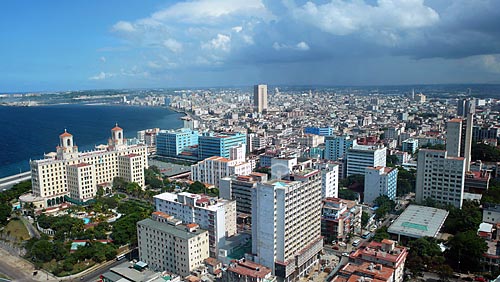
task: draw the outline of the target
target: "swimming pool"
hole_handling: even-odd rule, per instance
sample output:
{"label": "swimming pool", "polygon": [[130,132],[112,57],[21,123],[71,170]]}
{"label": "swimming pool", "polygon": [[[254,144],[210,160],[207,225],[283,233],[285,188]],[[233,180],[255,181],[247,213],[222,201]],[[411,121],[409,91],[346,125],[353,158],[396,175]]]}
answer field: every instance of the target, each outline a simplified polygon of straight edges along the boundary
{"label": "swimming pool", "polygon": [[84,217],[83,220],[85,225],[90,223],[91,219],[90,221],[90,218],[88,218]]}

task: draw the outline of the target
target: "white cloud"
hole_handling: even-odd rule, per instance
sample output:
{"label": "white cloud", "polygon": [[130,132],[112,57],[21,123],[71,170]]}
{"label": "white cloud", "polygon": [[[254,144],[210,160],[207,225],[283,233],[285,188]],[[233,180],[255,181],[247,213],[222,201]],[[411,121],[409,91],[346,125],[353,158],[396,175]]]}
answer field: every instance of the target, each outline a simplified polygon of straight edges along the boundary
{"label": "white cloud", "polygon": [[219,18],[237,14],[248,15],[267,20],[273,19],[274,17],[265,7],[261,0],[197,0],[177,3],[163,10],[157,12],[152,15],[151,18],[157,21],[169,21],[174,20],[191,23],[207,23],[219,20]]}
{"label": "white cloud", "polygon": [[431,8],[424,5],[424,0],[378,0],[376,5],[371,5],[362,0],[351,1],[339,0],[332,0],[324,4],[316,4],[310,1],[301,6],[297,6],[293,1],[285,1],[295,20],[307,23],[329,33],[336,35],[347,35],[359,31],[372,33],[382,30],[390,30],[401,31],[429,26],[433,25],[439,21],[439,14]]}
{"label": "white cloud", "polygon": [[494,54],[496,55],[482,55],[481,58],[483,65],[486,69],[492,72],[496,73],[500,73],[500,55],[498,54]]}
{"label": "white cloud", "polygon": [[231,48],[231,38],[227,35],[221,34],[217,34],[217,37],[212,39],[208,42],[202,44],[202,48],[205,49],[220,50],[225,52],[229,52]]}
{"label": "white cloud", "polygon": [[112,77],[115,75],[111,73],[106,73],[101,71],[100,73],[94,76],[90,77],[89,76],[89,80],[106,80],[104,79]]}
{"label": "white cloud", "polygon": [[231,29],[237,33],[241,32],[243,29],[243,27],[241,26],[236,26]]}
{"label": "white cloud", "polygon": [[309,46],[306,42],[302,41],[294,45],[285,44],[276,42],[274,42],[272,46],[276,51],[285,50],[307,51],[311,48]]}
{"label": "white cloud", "polygon": [[182,51],[183,49],[183,44],[171,38],[164,41],[163,40],[163,44],[166,48],[175,53],[178,53]]}
{"label": "white cloud", "polygon": [[136,31],[136,28],[129,22],[124,21],[120,21],[113,25],[112,30],[114,31],[121,32],[125,32],[127,33]]}
{"label": "white cloud", "polygon": [[102,56],[101,56],[99,60],[104,63],[106,62],[106,57]]}

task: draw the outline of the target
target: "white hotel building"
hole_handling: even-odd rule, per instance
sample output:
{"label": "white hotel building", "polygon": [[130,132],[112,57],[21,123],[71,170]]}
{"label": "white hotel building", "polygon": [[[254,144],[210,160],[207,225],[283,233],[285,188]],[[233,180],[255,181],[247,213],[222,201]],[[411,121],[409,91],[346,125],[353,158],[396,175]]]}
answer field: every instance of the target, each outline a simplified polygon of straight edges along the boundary
{"label": "white hotel building", "polygon": [[263,183],[258,183],[256,187],[252,192],[252,252],[254,256],[254,261],[271,269],[279,281],[297,281],[299,277],[304,276],[310,268],[318,262],[318,254],[323,250],[323,238],[321,234],[321,175],[319,170],[306,170],[296,174],[289,175],[289,180],[276,179]]}
{"label": "white hotel building", "polygon": [[148,168],[147,147],[141,144],[130,146],[126,145],[126,140],[120,127],[116,126],[111,130],[111,137],[106,145],[97,146],[95,151],[79,152],[77,147],[74,143],[72,135],[66,131],[60,135],[60,142],[56,152],[46,154],[44,159],[30,161],[32,181],[32,191],[34,198],[41,198],[45,199],[43,208],[59,204],[67,200],[79,204],[83,204],[95,197],[98,186],[109,187],[115,177],[121,177],[130,182],[135,182],[144,188],[144,168]]}
{"label": "white hotel building", "polygon": [[236,223],[236,201],[219,199],[210,197],[204,195],[194,194],[183,192],[176,194],[167,192],[154,196],[156,211],[160,211],[179,219],[185,224],[194,223],[198,224],[202,228],[208,230],[209,235],[210,257],[217,257],[219,248],[225,243],[225,238],[237,234]]}

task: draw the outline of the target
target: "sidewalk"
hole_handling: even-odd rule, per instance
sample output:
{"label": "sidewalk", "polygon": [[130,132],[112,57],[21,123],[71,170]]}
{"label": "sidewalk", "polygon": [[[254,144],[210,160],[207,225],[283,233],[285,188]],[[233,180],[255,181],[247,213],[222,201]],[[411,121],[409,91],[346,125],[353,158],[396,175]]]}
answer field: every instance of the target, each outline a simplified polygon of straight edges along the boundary
{"label": "sidewalk", "polygon": [[[24,278],[19,279],[15,279],[12,281],[57,281],[62,280],[43,270],[35,270],[34,265],[26,260],[16,256],[12,255],[0,247],[0,254],[2,263],[7,266],[12,270],[20,274],[18,276],[24,276]],[[38,272],[35,276],[33,274],[34,270]]]}

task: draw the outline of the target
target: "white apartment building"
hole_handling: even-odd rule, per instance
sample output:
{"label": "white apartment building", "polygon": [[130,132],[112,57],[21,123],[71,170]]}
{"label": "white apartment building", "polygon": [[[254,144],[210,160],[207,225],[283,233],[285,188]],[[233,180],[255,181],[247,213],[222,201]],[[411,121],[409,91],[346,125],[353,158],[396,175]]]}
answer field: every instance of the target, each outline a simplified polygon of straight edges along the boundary
{"label": "white apartment building", "polygon": [[449,157],[446,151],[440,150],[421,149],[418,154],[417,169],[416,196],[417,203],[420,203],[427,198],[431,198],[440,204],[445,205],[450,204],[460,209],[463,202],[465,174],[465,159],[462,157]]}
{"label": "white apartment building", "polygon": [[209,236],[210,257],[217,257],[219,246],[223,245],[226,237],[234,236],[237,232],[236,225],[236,201],[218,199],[207,196],[183,192],[178,194],[170,193],[164,193],[154,196],[156,209],[157,210],[173,216],[181,220],[185,224],[192,223],[196,223],[202,228],[208,230]]}
{"label": "white apartment building", "polygon": [[274,179],[280,179],[284,176],[289,175],[292,171],[293,167],[297,165],[298,162],[296,157],[278,157],[276,158],[272,158],[271,161],[271,178]]}
{"label": "white apartment building", "polygon": [[381,166],[386,167],[386,147],[368,146],[360,145],[356,145],[348,150],[347,155],[347,176],[350,176],[354,174],[359,174],[364,175],[365,171],[365,168],[370,166],[373,167]]}
{"label": "white apartment building", "polygon": [[446,149],[448,156],[453,157],[460,157],[461,155],[461,148],[462,126],[462,119],[456,118],[455,118],[448,121],[446,131],[447,129]]}
{"label": "white apartment building", "polygon": [[251,215],[252,199],[252,192],[255,188],[258,182],[267,182],[267,174],[263,173],[254,172],[247,176],[236,176],[224,178],[220,179],[219,195],[221,198],[231,200],[231,199],[236,201],[237,212],[246,214]]}
{"label": "white apartment building", "polygon": [[290,180],[273,180],[263,183],[258,183],[252,194],[252,252],[254,256],[254,261],[271,269],[273,274],[277,276],[279,281],[294,281],[305,274],[311,267],[318,262],[318,254],[323,248],[323,240],[321,234],[321,178],[319,170],[305,170],[299,175],[290,175]]}
{"label": "white apartment building", "polygon": [[[252,171],[252,167],[250,163],[246,162],[241,162],[237,159],[233,160],[228,159],[223,157],[213,156],[197,163],[191,166],[191,179],[194,181],[199,181],[203,183],[219,186],[219,181],[221,178],[228,177],[234,175],[249,175]],[[237,155],[238,153],[235,148],[231,148],[231,152],[236,151],[234,154]]]}
{"label": "white apartment building", "polygon": [[190,275],[192,271],[204,264],[204,260],[209,257],[209,236],[207,231],[199,228],[199,225],[194,223],[183,225],[181,221],[165,213],[156,211],[152,214],[152,218],[147,219],[137,222],[137,233],[139,253],[140,260],[148,264],[149,267],[155,271],[166,271],[174,273],[184,277]]}
{"label": "white apartment building", "polygon": [[322,198],[331,197],[338,198],[339,169],[339,165],[336,163],[327,162],[325,163],[316,163],[315,168],[320,170],[321,176]]}
{"label": "white apartment building", "polygon": [[268,108],[267,89],[267,85],[264,84],[254,85],[254,107],[257,112],[260,113],[267,109]]}
{"label": "white apartment building", "polygon": [[46,154],[44,159],[30,161],[32,181],[32,192],[34,196],[46,199],[46,207],[55,205],[64,202],[68,196],[70,201],[82,204],[95,196],[98,185],[110,185],[115,177],[121,177],[130,182],[135,182],[144,188],[144,168],[148,168],[147,149],[146,145],[127,145],[121,127],[115,126],[111,131],[111,137],[106,145],[96,146],[95,151],[79,152],[78,147],[74,144],[73,135],[65,131],[60,137],[60,142],[56,152]]}
{"label": "white apartment building", "polygon": [[364,192],[364,203],[368,204],[372,204],[374,200],[378,197],[383,195],[388,196],[391,200],[395,200],[397,192],[397,180],[398,170],[397,168],[383,167],[368,167],[365,169]]}

